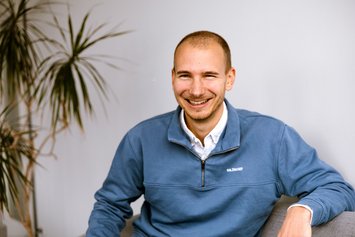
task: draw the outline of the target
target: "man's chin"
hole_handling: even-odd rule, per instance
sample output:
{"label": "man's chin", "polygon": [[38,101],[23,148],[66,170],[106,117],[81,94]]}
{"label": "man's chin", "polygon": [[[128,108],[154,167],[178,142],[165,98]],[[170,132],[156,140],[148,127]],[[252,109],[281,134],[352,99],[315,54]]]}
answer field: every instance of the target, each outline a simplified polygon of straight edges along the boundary
{"label": "man's chin", "polygon": [[207,113],[203,111],[199,112],[193,112],[185,111],[185,112],[189,118],[193,120],[202,122],[202,121],[206,120],[210,117],[210,113]]}

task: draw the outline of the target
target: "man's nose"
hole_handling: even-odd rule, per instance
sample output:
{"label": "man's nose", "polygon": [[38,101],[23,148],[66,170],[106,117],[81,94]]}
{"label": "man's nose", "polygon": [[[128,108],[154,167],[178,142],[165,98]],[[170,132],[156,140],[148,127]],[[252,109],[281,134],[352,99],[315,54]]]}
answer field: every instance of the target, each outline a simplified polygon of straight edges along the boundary
{"label": "man's nose", "polygon": [[201,96],[204,92],[204,88],[203,83],[201,79],[202,78],[194,78],[191,83],[190,90],[190,94],[194,95],[196,97]]}

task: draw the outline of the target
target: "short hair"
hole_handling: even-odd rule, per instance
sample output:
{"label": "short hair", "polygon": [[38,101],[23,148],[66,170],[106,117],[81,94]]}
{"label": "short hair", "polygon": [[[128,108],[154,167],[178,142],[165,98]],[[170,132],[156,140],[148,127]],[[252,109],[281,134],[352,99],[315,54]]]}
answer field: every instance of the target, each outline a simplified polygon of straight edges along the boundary
{"label": "short hair", "polygon": [[177,45],[174,52],[174,61],[175,59],[176,53],[178,49],[183,43],[187,42],[193,46],[196,47],[206,47],[211,41],[214,42],[218,43],[222,48],[224,52],[225,56],[226,67],[226,71],[228,71],[232,66],[230,49],[228,44],[224,38],[216,33],[208,31],[196,31],[185,36]]}

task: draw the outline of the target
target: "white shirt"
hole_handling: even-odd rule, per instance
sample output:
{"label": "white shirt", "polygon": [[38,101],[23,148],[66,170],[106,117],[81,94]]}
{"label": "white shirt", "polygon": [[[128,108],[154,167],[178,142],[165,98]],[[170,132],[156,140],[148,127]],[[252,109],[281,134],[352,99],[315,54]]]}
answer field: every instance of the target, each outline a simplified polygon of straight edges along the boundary
{"label": "white shirt", "polygon": [[185,121],[184,114],[184,110],[181,111],[180,116],[180,121],[183,129],[188,136],[195,152],[198,154],[201,160],[205,160],[216,146],[223,131],[226,126],[228,117],[228,111],[225,103],[223,101],[223,112],[221,117],[219,121],[215,127],[213,129],[204,139],[203,145],[202,143],[188,128]]}

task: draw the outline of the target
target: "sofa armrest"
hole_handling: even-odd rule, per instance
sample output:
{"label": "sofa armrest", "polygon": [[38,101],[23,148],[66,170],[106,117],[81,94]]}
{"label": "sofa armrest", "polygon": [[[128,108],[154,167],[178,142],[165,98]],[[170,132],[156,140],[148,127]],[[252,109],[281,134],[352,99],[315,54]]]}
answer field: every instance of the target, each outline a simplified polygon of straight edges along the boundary
{"label": "sofa armrest", "polygon": [[[322,225],[312,227],[312,237],[332,237],[336,236],[349,237],[355,237],[355,212],[343,212],[332,220]],[[280,200],[275,206],[271,215],[263,228],[262,237],[272,237],[276,236],[281,226],[286,215],[287,208],[293,203],[298,200],[297,199],[285,197]]]}

